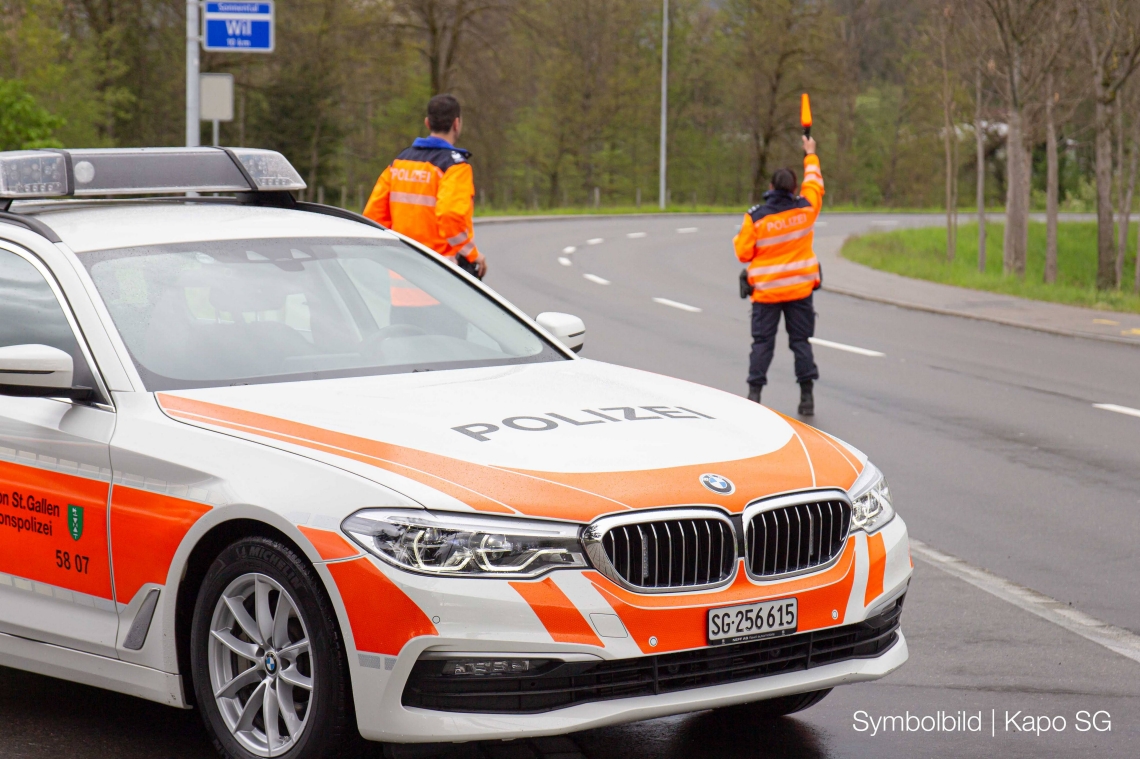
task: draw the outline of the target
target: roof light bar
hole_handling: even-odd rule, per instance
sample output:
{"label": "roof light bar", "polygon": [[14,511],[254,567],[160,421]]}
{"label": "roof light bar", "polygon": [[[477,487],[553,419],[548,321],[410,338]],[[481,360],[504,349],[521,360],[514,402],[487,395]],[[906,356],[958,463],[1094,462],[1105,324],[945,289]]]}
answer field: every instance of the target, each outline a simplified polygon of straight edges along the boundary
{"label": "roof light bar", "polygon": [[70,197],[197,192],[257,192],[302,190],[307,185],[283,155],[274,151],[253,149],[183,148],[116,148],[111,149],[45,150],[0,152],[0,199]]}
{"label": "roof light bar", "polygon": [[13,151],[0,153],[0,198],[43,197],[67,196],[68,187],[67,182],[66,157],[58,152],[30,151]]}
{"label": "roof light bar", "polygon": [[227,149],[228,153],[240,163],[253,187],[259,191],[284,191],[305,189],[307,185],[292,165],[278,152],[269,150],[248,148]]}

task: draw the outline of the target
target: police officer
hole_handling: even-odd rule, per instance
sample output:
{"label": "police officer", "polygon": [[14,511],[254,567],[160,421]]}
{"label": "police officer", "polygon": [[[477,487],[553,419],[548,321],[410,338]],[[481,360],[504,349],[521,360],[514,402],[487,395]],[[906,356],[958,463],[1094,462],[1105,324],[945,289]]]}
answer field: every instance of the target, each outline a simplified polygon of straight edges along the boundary
{"label": "police officer", "polygon": [[429,101],[425,120],[430,136],[418,138],[382,172],[363,211],[364,215],[431,248],[481,279],[487,273],[486,261],[475,246],[473,224],[474,190],[469,151],[454,146],[462,131],[461,107],[457,99],[448,93],[435,96]]}
{"label": "police officer", "polygon": [[798,412],[805,417],[814,414],[813,382],[820,378],[809,339],[814,333],[813,293],[821,284],[820,266],[812,247],[814,225],[821,209],[824,187],[815,141],[804,136],[804,179],[798,195],[796,174],[786,167],[775,172],[763,203],[753,207],[745,214],[740,232],[733,238],[736,257],[748,265],[743,295],[750,291],[752,303],[752,346],[748,379],[749,399],[759,403],[773,354],[781,313],[784,318],[790,345],[795,357],[795,373],[802,392]]}

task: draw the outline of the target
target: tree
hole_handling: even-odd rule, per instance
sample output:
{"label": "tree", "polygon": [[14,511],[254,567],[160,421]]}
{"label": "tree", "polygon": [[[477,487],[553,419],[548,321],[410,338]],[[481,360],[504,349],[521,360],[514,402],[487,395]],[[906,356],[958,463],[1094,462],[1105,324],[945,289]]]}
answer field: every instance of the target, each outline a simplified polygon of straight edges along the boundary
{"label": "tree", "polygon": [[[1126,109],[1131,113],[1131,134],[1126,136],[1122,122],[1119,135],[1120,156],[1119,160],[1121,177],[1120,188],[1120,206],[1115,271],[1116,289],[1123,287],[1124,267],[1127,250],[1132,206],[1136,184],[1140,146],[1140,119],[1135,112],[1137,104],[1137,92],[1140,88],[1134,86],[1122,92],[1117,112],[1123,123],[1123,114]],[[1127,142],[1129,156],[1127,178],[1124,174],[1124,150]],[[1126,96],[1130,94],[1134,96],[1131,103]]]}
{"label": "tree", "polygon": [[954,6],[948,3],[941,8],[941,12],[935,13],[934,30],[938,45],[941,80],[940,98],[943,115],[942,133],[945,163],[945,195],[947,222],[947,261],[954,261],[957,248],[958,166],[958,141],[956,121],[957,91],[956,75],[952,73],[952,50],[954,29]]}
{"label": "tree", "polygon": [[978,60],[975,73],[975,110],[974,123],[976,158],[976,199],[978,226],[978,271],[984,274],[986,266],[986,244],[987,240],[985,195],[986,173],[986,132],[983,122],[984,96],[982,70],[982,61]]}
{"label": "tree", "polygon": [[487,28],[482,25],[489,15],[496,14],[501,18],[510,13],[512,7],[508,0],[403,0],[397,5],[405,17],[404,25],[419,32],[421,39],[421,51],[428,65],[431,95],[449,92],[454,88],[456,76],[461,66],[461,59],[472,39],[486,43]]}
{"label": "tree", "polygon": [[1097,288],[1104,290],[1118,285],[1115,266],[1116,252],[1113,237],[1114,226],[1112,196],[1113,174],[1112,139],[1112,117],[1121,89],[1140,64],[1140,8],[1137,3],[1119,0],[1081,0],[1078,4],[1078,15],[1085,40],[1092,74],[1095,109],[1095,168],[1097,199]]}
{"label": "tree", "polygon": [[740,73],[740,106],[753,153],[752,200],[757,201],[767,189],[773,156],[779,140],[793,135],[798,128],[798,100],[808,81],[808,64],[821,55],[826,40],[822,5],[810,0],[734,0],[726,5],[726,14],[732,25],[735,69]]}
{"label": "tree", "polygon": [[997,41],[996,63],[999,70],[1000,91],[1005,102],[1007,125],[1007,185],[1003,272],[1024,278],[1028,247],[1028,235],[1031,165],[1027,143],[1027,109],[1061,48],[1047,31],[1055,21],[1055,9],[1060,0],[980,0]]}
{"label": "tree", "polygon": [[54,132],[64,125],[65,120],[52,114],[38,104],[33,96],[27,92],[23,82],[0,79],[0,150],[12,150],[42,147],[62,147],[61,143],[53,137]]}

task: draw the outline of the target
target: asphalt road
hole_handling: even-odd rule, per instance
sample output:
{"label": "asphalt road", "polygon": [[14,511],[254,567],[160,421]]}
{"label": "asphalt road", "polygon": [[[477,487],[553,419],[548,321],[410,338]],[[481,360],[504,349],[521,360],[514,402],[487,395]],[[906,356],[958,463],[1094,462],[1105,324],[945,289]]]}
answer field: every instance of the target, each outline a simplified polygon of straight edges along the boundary
{"label": "asphalt road", "polygon": [[[820,291],[816,296],[818,338],[884,354],[871,356],[818,346],[817,425],[865,450],[886,473],[912,535],[927,544],[1133,633],[1140,633],[1140,522],[1140,419],[1094,408],[1100,402],[1140,409],[1140,349],[1049,335],[983,322],[916,312]],[[708,757],[1140,756],[1140,664],[951,576],[916,556],[916,571],[903,619],[912,659],[883,681],[840,688],[811,710],[769,724],[709,711],[579,733],[564,738],[439,747],[443,757]],[[492,265],[487,282],[529,313],[564,310],[584,318],[588,332],[583,356],[665,373],[739,393],[745,392],[749,306],[739,299],[730,241],[739,217],[692,216],[562,220],[479,226],[477,236]],[[211,757],[195,714],[0,668],[0,757]],[[873,732],[868,720],[887,715],[958,713],[978,716],[980,732]],[[763,401],[777,410],[794,414],[798,397],[789,352],[781,341]],[[916,216],[829,216],[819,237],[925,222]],[[1024,733],[1026,715],[1051,718],[1049,731]],[[1078,721],[1082,710],[1102,729]]]}

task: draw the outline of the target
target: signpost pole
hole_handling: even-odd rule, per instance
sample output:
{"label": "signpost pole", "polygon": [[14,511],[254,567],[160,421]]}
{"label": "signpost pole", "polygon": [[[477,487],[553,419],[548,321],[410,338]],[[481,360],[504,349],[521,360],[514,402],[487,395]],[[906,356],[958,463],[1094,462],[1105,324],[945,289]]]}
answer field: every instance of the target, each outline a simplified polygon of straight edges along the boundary
{"label": "signpost pole", "polygon": [[220,123],[218,119],[212,119],[212,143],[214,147],[218,147],[220,142],[219,131],[219,127]]}
{"label": "signpost pole", "polygon": [[186,5],[187,24],[186,29],[186,147],[196,147],[200,145],[199,60],[200,29],[198,0],[187,0]]}

